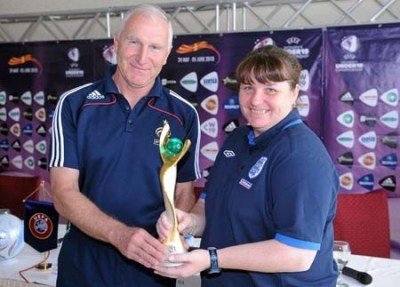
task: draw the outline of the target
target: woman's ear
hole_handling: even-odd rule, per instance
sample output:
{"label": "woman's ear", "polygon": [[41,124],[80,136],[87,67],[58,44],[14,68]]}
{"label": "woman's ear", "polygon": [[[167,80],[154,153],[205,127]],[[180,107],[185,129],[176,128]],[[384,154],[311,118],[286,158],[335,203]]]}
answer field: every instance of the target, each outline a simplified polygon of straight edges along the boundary
{"label": "woman's ear", "polygon": [[298,84],[297,83],[293,90],[292,93],[293,91],[293,97],[294,97],[292,106],[295,107],[297,106],[298,95],[299,97],[300,85]]}

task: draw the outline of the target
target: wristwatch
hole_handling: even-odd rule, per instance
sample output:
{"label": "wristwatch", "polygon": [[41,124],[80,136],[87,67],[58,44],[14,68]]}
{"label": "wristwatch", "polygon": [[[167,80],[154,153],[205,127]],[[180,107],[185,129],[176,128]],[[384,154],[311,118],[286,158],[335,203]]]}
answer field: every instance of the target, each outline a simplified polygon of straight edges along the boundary
{"label": "wristwatch", "polygon": [[210,269],[208,270],[208,274],[214,274],[222,272],[218,265],[217,249],[214,247],[209,247],[208,249],[210,257]]}

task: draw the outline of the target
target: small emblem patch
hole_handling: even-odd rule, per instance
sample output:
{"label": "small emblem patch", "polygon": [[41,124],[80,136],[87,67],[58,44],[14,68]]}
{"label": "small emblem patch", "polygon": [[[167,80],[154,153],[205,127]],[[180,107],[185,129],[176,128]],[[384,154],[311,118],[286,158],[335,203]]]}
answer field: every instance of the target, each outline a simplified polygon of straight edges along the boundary
{"label": "small emblem patch", "polygon": [[248,181],[247,180],[242,178],[239,182],[240,185],[247,189],[250,189],[252,187],[252,183]]}
{"label": "small emblem patch", "polygon": [[261,157],[251,168],[248,175],[250,179],[252,179],[258,176],[260,173],[262,169],[267,161],[268,158],[266,157]]}

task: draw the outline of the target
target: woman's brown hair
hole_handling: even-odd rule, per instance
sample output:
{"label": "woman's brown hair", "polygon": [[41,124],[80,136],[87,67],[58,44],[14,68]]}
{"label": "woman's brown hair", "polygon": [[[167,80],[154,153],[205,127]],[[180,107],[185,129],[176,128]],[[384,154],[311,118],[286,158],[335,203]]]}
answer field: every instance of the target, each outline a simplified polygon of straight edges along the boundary
{"label": "woman's brown hair", "polygon": [[252,76],[257,82],[264,83],[289,81],[291,88],[295,88],[299,81],[301,70],[301,66],[297,59],[293,55],[281,48],[271,45],[267,46],[261,47],[251,52],[241,61],[236,70],[236,78],[238,85],[242,84],[250,84],[252,81]]}

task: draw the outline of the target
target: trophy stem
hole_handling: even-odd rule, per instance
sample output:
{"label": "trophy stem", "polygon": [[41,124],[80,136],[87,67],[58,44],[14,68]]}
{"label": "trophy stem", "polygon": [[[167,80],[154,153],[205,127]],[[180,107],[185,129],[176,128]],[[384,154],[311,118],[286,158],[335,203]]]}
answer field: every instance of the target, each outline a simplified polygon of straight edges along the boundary
{"label": "trophy stem", "polygon": [[171,241],[177,238],[181,239],[178,230],[178,225],[174,203],[175,181],[177,169],[175,165],[167,168],[164,166],[161,170],[161,179],[163,194],[164,201],[166,212],[168,219],[173,225],[172,231],[167,241]]}
{"label": "trophy stem", "polygon": [[[164,201],[166,212],[168,219],[173,225],[171,232],[166,240],[163,244],[167,246],[169,254],[182,253],[188,252],[184,248],[181,237],[178,230],[178,225],[174,203],[175,180],[176,176],[176,166],[172,166],[167,168],[164,166],[161,170],[161,179]],[[176,266],[181,265],[177,263],[165,262],[164,265],[167,266]]]}
{"label": "trophy stem", "polygon": [[[182,239],[179,233],[174,200],[177,172],[177,164],[178,162],[188,150],[190,146],[190,140],[186,140],[182,147],[181,140],[174,138],[169,140],[170,128],[166,120],[160,136],[160,153],[163,163],[160,172],[160,178],[162,189],[167,218],[173,225],[172,229],[167,239],[164,243],[167,246],[169,254],[182,253],[187,252],[183,244]],[[177,266],[182,265],[179,263],[164,262],[164,266]]]}

